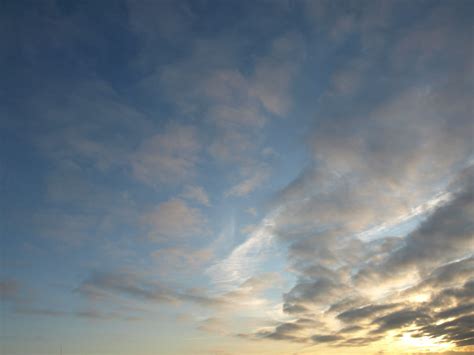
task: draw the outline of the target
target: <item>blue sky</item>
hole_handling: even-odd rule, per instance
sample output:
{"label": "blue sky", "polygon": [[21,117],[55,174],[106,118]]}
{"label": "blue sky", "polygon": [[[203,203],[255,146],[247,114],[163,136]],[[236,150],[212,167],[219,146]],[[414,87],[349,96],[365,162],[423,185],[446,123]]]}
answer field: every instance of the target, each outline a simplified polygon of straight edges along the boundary
{"label": "blue sky", "polygon": [[2,84],[0,92],[1,154],[1,354],[55,354],[62,344],[63,354],[338,354],[456,352],[473,350],[473,338],[468,328],[472,319],[473,223],[473,4],[469,1],[58,1],[3,1],[0,25]]}

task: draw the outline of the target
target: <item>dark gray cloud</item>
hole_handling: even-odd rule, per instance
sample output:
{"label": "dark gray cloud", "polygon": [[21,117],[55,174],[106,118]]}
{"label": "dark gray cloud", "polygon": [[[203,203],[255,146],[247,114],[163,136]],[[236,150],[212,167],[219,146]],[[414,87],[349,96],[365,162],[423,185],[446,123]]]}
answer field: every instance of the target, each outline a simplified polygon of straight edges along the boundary
{"label": "dark gray cloud", "polygon": [[289,314],[293,314],[304,313],[308,311],[309,310],[305,307],[299,304],[293,304],[285,302],[283,306],[283,311]]}
{"label": "dark gray cloud", "polygon": [[343,299],[335,303],[331,304],[328,310],[326,311],[329,313],[336,312],[334,313],[339,313],[349,309],[357,307],[357,308],[362,306],[368,303],[368,300],[361,297],[356,297],[352,296],[352,297],[343,298]]}
{"label": "dark gray cloud", "polygon": [[337,318],[346,322],[350,322],[359,321],[367,318],[373,315],[378,313],[398,306],[398,304],[383,304],[381,305],[370,305],[354,309],[350,309],[343,312],[337,315]]}
{"label": "dark gray cloud", "polygon": [[405,309],[403,310],[397,311],[381,317],[378,317],[371,322],[379,327],[370,333],[377,334],[384,333],[390,330],[395,329],[399,329],[407,325],[411,325],[413,322],[419,324],[428,322],[432,320],[430,316],[423,312],[418,310]]}
{"label": "dark gray cloud", "polygon": [[349,326],[341,329],[340,328],[339,333],[343,334],[348,333],[353,333],[359,331],[363,329],[363,327],[356,325],[352,325],[354,326]]}
{"label": "dark gray cloud", "polygon": [[316,343],[330,343],[338,341],[343,339],[343,337],[338,335],[313,335],[311,338],[312,341]]}
{"label": "dark gray cloud", "polygon": [[428,288],[434,288],[436,289],[445,287],[451,285],[455,285],[461,283],[466,280],[471,276],[474,269],[474,257],[471,256],[463,259],[450,262],[435,269],[421,282],[407,291],[408,292],[416,292]]}
{"label": "dark gray cloud", "polygon": [[151,282],[144,279],[139,276],[129,272],[121,273],[94,272],[77,288],[77,292],[92,298],[100,298],[118,294],[123,296],[141,299],[146,301],[159,302],[177,302],[178,300],[175,293],[165,288],[160,283]]}
{"label": "dark gray cloud", "polygon": [[452,201],[438,208],[426,221],[421,224],[419,228],[408,236],[405,240],[404,247],[393,253],[387,261],[386,266],[389,272],[394,272],[402,266],[415,264],[421,266],[426,263],[435,263],[445,262],[454,258],[465,255],[472,245],[474,234],[474,174],[468,178],[469,180],[468,185],[460,192],[456,194]]}
{"label": "dark gray cloud", "polygon": [[342,285],[339,285],[330,279],[326,278],[321,278],[314,281],[309,281],[307,282],[303,281],[299,283],[294,287],[286,294],[284,296],[285,301],[289,303],[299,302],[303,303],[305,302],[316,303],[327,302],[330,297],[335,295],[336,292],[341,289]]}
{"label": "dark gray cloud", "polygon": [[274,331],[268,332],[262,332],[260,335],[265,338],[268,338],[278,340],[291,340],[298,341],[301,339],[295,335],[295,331],[296,332],[304,327],[300,325],[295,323],[282,323],[277,326]]}
{"label": "dark gray cloud", "polygon": [[444,322],[440,324],[431,324],[423,327],[417,330],[416,334],[439,338],[443,338],[444,340],[452,342],[459,346],[463,346],[474,345],[474,314],[462,316],[450,321]]}
{"label": "dark gray cloud", "polygon": [[473,302],[468,304],[464,304],[453,307],[446,309],[441,312],[437,313],[436,316],[438,318],[444,319],[459,316],[468,313],[474,313],[474,306]]}
{"label": "dark gray cloud", "polygon": [[465,282],[462,286],[458,287],[449,287],[443,288],[437,293],[432,296],[431,303],[434,306],[442,306],[455,304],[460,303],[468,302],[474,298],[474,280],[472,279]]}
{"label": "dark gray cloud", "polygon": [[[288,331],[288,329],[284,329],[287,327],[280,328],[278,327],[273,331],[264,331],[266,330],[259,331],[249,337],[248,335],[243,335],[244,337],[248,337],[251,339],[265,339],[282,340],[296,342],[304,342],[307,340],[302,337],[299,337],[293,334],[292,335],[293,331]],[[294,330],[296,329],[291,329]]]}

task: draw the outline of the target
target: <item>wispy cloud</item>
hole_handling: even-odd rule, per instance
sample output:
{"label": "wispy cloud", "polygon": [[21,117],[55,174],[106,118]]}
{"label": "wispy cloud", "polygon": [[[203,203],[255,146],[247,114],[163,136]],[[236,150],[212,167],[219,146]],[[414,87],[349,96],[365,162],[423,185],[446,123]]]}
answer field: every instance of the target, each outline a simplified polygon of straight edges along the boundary
{"label": "wispy cloud", "polygon": [[255,228],[244,242],[233,249],[231,253],[225,258],[208,268],[207,272],[215,282],[224,285],[230,285],[241,282],[255,274],[263,261],[270,256],[270,251],[274,237],[273,231],[274,223],[274,216],[269,216],[262,221],[260,225]]}

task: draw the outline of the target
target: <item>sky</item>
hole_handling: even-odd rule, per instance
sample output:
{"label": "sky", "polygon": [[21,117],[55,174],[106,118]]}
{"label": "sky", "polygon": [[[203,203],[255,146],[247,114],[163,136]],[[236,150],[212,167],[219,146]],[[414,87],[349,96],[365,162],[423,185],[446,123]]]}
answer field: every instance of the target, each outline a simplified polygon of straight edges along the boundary
{"label": "sky", "polygon": [[226,0],[153,1],[137,0],[71,1],[59,0],[5,0],[0,2],[0,192],[0,351],[1,355],[78,354],[89,355],[294,354],[466,354],[474,351],[474,127],[473,115],[474,63],[474,2],[469,0],[420,1]]}

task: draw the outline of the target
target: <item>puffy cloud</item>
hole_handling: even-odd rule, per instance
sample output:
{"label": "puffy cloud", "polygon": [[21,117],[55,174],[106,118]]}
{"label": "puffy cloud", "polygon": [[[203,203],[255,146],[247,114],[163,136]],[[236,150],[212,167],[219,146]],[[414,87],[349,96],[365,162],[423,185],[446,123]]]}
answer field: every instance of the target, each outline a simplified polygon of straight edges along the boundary
{"label": "puffy cloud", "polygon": [[209,196],[208,195],[203,187],[194,185],[186,185],[184,188],[183,192],[181,194],[182,197],[189,200],[198,202],[199,203],[206,206],[210,206]]}
{"label": "puffy cloud", "polygon": [[261,170],[257,170],[254,174],[233,186],[226,192],[226,196],[238,196],[238,197],[247,195],[253,191],[259,186],[268,178],[268,174],[266,170],[262,169]]}
{"label": "puffy cloud", "polygon": [[154,135],[144,140],[130,158],[130,163],[132,167],[133,176],[139,180],[154,187],[158,187],[162,184],[167,184],[185,181],[195,175],[195,171],[198,161],[201,148],[196,129],[190,126],[172,125],[163,132]]}
{"label": "puffy cloud", "polygon": [[[20,305],[15,281],[0,282],[0,295],[19,313],[42,316],[74,316],[95,319],[120,319],[133,303],[151,310],[164,303],[204,306],[199,329],[214,332],[233,325],[226,316],[247,313],[261,316],[253,334],[240,334],[249,339],[274,339],[312,346],[357,347],[402,334],[448,342],[458,347],[473,346],[472,320],[473,308],[473,192],[472,157],[472,45],[471,5],[466,2],[395,5],[389,1],[371,2],[306,1],[269,7],[264,3],[254,5],[256,12],[230,24],[230,30],[216,36],[209,35],[224,18],[199,18],[208,6],[130,1],[125,16],[133,32],[131,49],[128,36],[122,36],[124,15],[119,8],[110,8],[119,26],[120,59],[105,70],[109,52],[101,26],[81,31],[85,15],[52,4],[39,14],[44,15],[54,8],[54,16],[46,21],[30,14],[16,23],[31,23],[19,32],[20,41],[10,41],[8,53],[30,53],[31,68],[55,58],[71,57],[88,42],[101,59],[81,57],[65,77],[68,85],[43,85],[33,97],[20,98],[7,125],[16,128],[31,127],[27,133],[46,159],[48,207],[38,208],[31,219],[36,233],[60,238],[117,241],[122,234],[137,234],[146,229],[151,239],[160,243],[158,250],[144,247],[162,274],[123,271],[91,273],[75,291],[94,307],[68,311]],[[211,263],[215,250],[197,245],[209,230],[207,219],[199,208],[210,205],[208,193],[195,180],[203,158],[211,158],[211,174],[228,179],[227,196],[246,196],[257,190],[269,176],[272,154],[269,139],[277,139],[283,150],[290,148],[286,138],[296,132],[305,134],[308,142],[307,167],[271,201],[268,215],[248,231],[248,239],[206,269],[213,289],[178,287],[177,272],[190,270],[195,273]],[[294,277],[281,293],[267,291],[282,281],[274,273],[255,276],[267,256],[281,257],[273,248],[287,248],[287,269]],[[129,177],[156,189],[174,188],[175,197],[144,213],[153,196],[143,196],[142,185],[134,192],[115,193],[130,184]],[[143,112],[164,112],[194,125],[150,121]],[[127,238],[129,244],[119,252],[136,252],[142,266],[144,245]],[[292,167],[301,163],[291,151],[278,157]],[[276,294],[281,296],[277,312],[266,314]],[[48,70],[27,82],[50,82]],[[113,85],[101,80],[84,82],[84,76],[114,79]],[[16,110],[28,118],[28,124],[14,122]],[[296,172],[284,171],[275,182],[279,184]],[[285,18],[267,15],[286,6]],[[23,146],[12,154],[21,158],[26,150]],[[122,60],[127,60],[124,76],[119,75]],[[133,309],[129,313],[138,317],[145,309]],[[301,14],[309,22],[293,23]],[[43,23],[47,31],[30,31]],[[169,285],[164,283],[164,272],[172,280]],[[242,27],[252,35],[241,38]],[[19,28],[9,20],[7,27]],[[201,277],[186,281],[200,283]],[[142,80],[132,88],[127,84]]]}
{"label": "puffy cloud", "polygon": [[[229,38],[224,37],[211,40],[197,40],[193,43],[191,53],[181,60],[158,70],[149,78],[143,81],[145,86],[158,82],[168,97],[184,115],[191,115],[205,118],[203,121],[210,126],[211,141],[208,147],[209,153],[219,162],[233,169],[237,168],[241,181],[230,188],[226,194],[236,196],[244,196],[259,187],[268,175],[268,171],[262,172],[259,156],[265,133],[263,129],[268,121],[275,115],[285,116],[289,111],[291,104],[291,83],[302,62],[303,50],[302,40],[296,33],[289,33],[276,38],[261,56],[253,61],[254,70],[247,74],[235,68],[234,63],[244,52],[240,45],[229,46]],[[257,168],[258,172],[249,172]]]}
{"label": "puffy cloud", "polygon": [[[61,82],[49,82],[48,90],[42,90],[35,93],[29,101],[27,113],[42,121],[46,129],[41,129],[36,133],[35,142],[41,153],[50,159],[56,164],[66,161],[82,166],[91,163],[104,173],[112,168],[127,166],[127,160],[123,157],[128,155],[144,133],[153,126],[146,116],[139,112],[133,107],[124,103],[108,82],[100,80],[79,80],[65,87]],[[103,138],[103,131],[108,132],[107,136]]]}
{"label": "puffy cloud", "polygon": [[37,213],[32,217],[32,222],[35,227],[37,235],[47,239],[59,242],[57,247],[62,248],[76,247],[80,245],[84,242],[91,239],[95,232],[99,230],[101,226],[100,221],[100,216],[90,212],[84,212],[80,211],[74,212],[67,212],[58,208],[50,208]]}
{"label": "puffy cloud", "polygon": [[199,267],[209,262],[213,256],[213,252],[210,248],[200,249],[172,247],[157,250],[152,253],[153,260],[159,267],[160,272],[163,276],[175,273],[176,272],[190,272],[194,271]]}
{"label": "puffy cloud", "polygon": [[182,242],[190,238],[192,239],[200,237],[208,232],[206,219],[202,214],[199,209],[188,206],[184,200],[178,198],[174,198],[160,204],[155,208],[143,217],[143,221],[149,228],[148,234],[151,239],[157,241]]}

